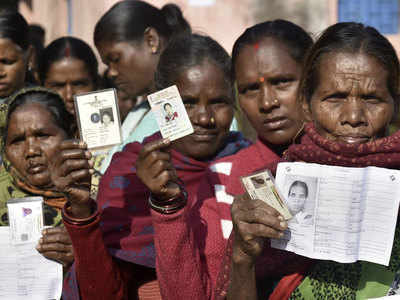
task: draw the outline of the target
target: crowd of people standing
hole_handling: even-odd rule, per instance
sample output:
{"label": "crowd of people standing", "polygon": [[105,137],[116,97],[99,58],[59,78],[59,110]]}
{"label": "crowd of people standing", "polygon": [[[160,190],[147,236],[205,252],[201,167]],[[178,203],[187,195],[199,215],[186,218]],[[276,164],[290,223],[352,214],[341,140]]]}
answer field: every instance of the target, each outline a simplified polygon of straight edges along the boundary
{"label": "crowd of people standing", "polygon": [[[63,299],[277,299],[366,299],[386,296],[400,268],[400,230],[396,230],[390,264],[386,267],[367,262],[343,263],[308,258],[271,247],[268,240],[281,238],[289,225],[276,210],[261,200],[251,200],[240,183],[240,177],[267,168],[274,174],[279,162],[301,162],[348,167],[371,166],[400,169],[400,132],[388,133],[398,114],[400,87],[400,66],[396,51],[387,39],[374,28],[353,22],[333,24],[314,40],[302,27],[286,20],[266,21],[247,28],[236,40],[231,55],[212,37],[195,33],[177,5],[169,4],[159,9],[143,1],[126,0],[117,3],[103,15],[94,27],[94,44],[107,70],[100,77],[96,56],[90,46],[78,38],[67,36],[56,39],[38,53],[33,51],[26,20],[17,12],[0,12],[0,129],[2,134],[0,180],[0,225],[8,226],[7,203],[9,199],[30,196],[43,196],[45,229],[37,247],[39,253],[62,264],[64,269]],[[123,143],[105,152],[92,153],[80,139],[73,95],[112,87],[117,90],[119,110],[121,115]],[[146,98],[148,94],[176,84],[194,130],[192,134],[174,141],[162,138]],[[242,134],[236,120],[242,113],[257,134],[257,138],[251,141]]]}

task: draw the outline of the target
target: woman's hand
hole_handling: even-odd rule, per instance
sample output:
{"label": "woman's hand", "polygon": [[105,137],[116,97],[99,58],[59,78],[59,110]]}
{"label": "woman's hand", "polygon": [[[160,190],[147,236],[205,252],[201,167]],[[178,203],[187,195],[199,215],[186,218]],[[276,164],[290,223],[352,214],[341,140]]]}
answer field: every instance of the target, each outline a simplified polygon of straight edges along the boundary
{"label": "woman's hand", "polygon": [[60,226],[60,227],[47,228],[42,231],[42,237],[39,242],[36,248],[38,252],[48,259],[56,261],[62,264],[64,268],[70,267],[74,260],[74,257],[72,243],[68,233],[65,228]]}
{"label": "woman's hand", "polygon": [[175,169],[171,162],[171,158],[167,148],[170,146],[170,141],[166,139],[162,139],[144,145],[139,154],[136,164],[137,175],[141,180],[158,200],[166,200],[172,198],[180,193],[179,185],[177,184],[178,180]]}
{"label": "woman's hand", "polygon": [[91,154],[87,149],[86,143],[78,140],[65,140],[60,145],[58,153],[52,160],[52,181],[57,191],[64,193],[67,197],[71,204],[71,213],[74,217],[81,218],[88,217],[91,213],[90,188],[91,175],[94,173],[93,164],[90,160]]}
{"label": "woman's hand", "polygon": [[246,194],[235,197],[234,201],[231,208],[231,212],[234,230],[233,259],[237,262],[245,262],[250,264],[254,263],[256,259],[262,252],[266,238],[280,238],[283,236],[283,232],[287,227],[287,223],[279,213],[273,208],[261,200],[253,200]]}

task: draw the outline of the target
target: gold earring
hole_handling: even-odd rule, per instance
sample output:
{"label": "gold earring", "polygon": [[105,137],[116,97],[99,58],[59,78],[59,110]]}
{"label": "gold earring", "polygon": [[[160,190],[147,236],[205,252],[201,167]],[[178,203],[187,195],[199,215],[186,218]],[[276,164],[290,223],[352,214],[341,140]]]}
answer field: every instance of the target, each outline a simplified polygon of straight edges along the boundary
{"label": "gold earring", "polygon": [[213,126],[215,124],[215,120],[214,117],[212,117],[210,118],[210,122]]}
{"label": "gold earring", "polygon": [[274,102],[276,104],[280,103],[279,102],[279,100],[278,99],[274,99],[273,103]]}

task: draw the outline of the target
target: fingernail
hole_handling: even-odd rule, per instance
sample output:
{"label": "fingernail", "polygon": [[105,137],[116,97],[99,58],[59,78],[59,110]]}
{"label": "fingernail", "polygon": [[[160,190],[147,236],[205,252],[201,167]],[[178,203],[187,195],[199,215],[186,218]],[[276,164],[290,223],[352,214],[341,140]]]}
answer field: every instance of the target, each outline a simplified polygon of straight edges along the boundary
{"label": "fingernail", "polygon": [[90,174],[94,174],[95,172],[95,170],[94,169],[90,169],[89,172]]}
{"label": "fingernail", "polygon": [[284,222],[280,222],[280,226],[283,228],[286,228],[287,226],[287,222],[283,221]]}
{"label": "fingernail", "polygon": [[167,139],[164,139],[164,144],[166,145],[170,143],[170,139],[169,138],[165,138]]}
{"label": "fingernail", "polygon": [[280,221],[284,221],[284,218],[280,215],[279,214],[278,218]]}

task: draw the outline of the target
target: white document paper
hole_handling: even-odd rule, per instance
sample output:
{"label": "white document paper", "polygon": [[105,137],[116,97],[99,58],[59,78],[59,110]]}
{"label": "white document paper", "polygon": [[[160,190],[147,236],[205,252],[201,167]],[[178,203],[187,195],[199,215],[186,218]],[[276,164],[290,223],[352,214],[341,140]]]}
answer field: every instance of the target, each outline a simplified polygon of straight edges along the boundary
{"label": "white document paper", "polygon": [[107,148],[122,143],[122,139],[120,118],[119,114],[118,101],[115,89],[107,89],[105,90],[92,92],[84,94],[75,95],[74,100],[80,134],[81,139],[87,143],[89,149]]}
{"label": "white document paper", "polygon": [[63,278],[62,265],[47,259],[37,252],[35,248],[36,243],[16,245],[11,245],[9,237],[9,227],[0,225],[0,299],[9,300],[37,300],[60,299],[62,291],[62,280]]}
{"label": "white document paper", "polygon": [[12,244],[36,243],[41,236],[41,232],[43,228],[43,197],[25,197],[23,198],[14,198],[7,201],[8,212],[10,228],[10,240]]}
{"label": "white document paper", "polygon": [[301,255],[317,259],[332,260],[343,263],[351,263],[359,260],[363,260],[388,266],[392,249],[400,199],[400,171],[374,167],[360,168],[350,168],[302,163],[279,163],[275,181],[277,186],[283,194],[288,208],[294,217],[288,222],[289,227],[282,239],[271,240],[271,247],[291,251]]}
{"label": "white document paper", "polygon": [[147,96],[152,111],[160,129],[161,134],[163,138],[167,138],[171,141],[178,139],[190,134],[194,131],[190,120],[188,116],[180,95],[176,85],[172,86]]}

